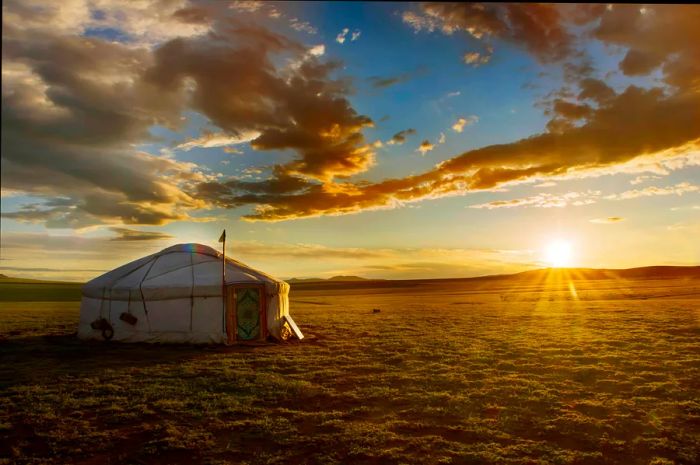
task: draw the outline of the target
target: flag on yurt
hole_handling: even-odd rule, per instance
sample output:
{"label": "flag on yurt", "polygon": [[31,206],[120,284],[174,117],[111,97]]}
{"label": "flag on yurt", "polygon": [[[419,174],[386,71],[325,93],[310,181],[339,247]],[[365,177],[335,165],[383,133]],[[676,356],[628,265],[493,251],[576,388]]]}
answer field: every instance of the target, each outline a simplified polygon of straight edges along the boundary
{"label": "flag on yurt", "polygon": [[218,240],[219,243],[221,243],[225,242],[226,238],[226,233],[225,229],[224,229],[219,239]]}

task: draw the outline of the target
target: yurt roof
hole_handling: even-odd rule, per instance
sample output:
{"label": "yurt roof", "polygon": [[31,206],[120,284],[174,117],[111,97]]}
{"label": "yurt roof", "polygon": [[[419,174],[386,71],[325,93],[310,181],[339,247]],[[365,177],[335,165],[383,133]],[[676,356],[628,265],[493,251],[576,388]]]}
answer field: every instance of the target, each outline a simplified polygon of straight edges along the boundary
{"label": "yurt roof", "polygon": [[[200,244],[190,243],[174,245],[154,254],[133,261],[95,278],[84,285],[82,295],[95,298],[107,298],[113,300],[144,299],[169,299],[192,295],[212,296],[221,295],[221,253],[210,247]],[[286,283],[237,261],[226,257],[226,283],[260,283],[272,288],[287,287]]]}

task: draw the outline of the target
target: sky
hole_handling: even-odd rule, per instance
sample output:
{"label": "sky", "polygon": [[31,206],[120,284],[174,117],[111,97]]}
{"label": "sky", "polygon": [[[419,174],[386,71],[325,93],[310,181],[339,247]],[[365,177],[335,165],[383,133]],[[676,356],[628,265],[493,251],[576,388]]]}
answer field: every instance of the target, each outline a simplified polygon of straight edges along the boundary
{"label": "sky", "polygon": [[516,272],[554,265],[602,268],[622,268],[651,265],[696,265],[700,263],[700,33],[700,5],[480,4],[476,3],[248,2],[69,0],[61,1],[3,1],[2,110],[2,172],[0,274],[20,277],[84,281],[127,262],[177,243],[197,242],[215,247],[222,229],[227,231],[227,255],[282,278],[346,275],[394,279],[463,277]]}

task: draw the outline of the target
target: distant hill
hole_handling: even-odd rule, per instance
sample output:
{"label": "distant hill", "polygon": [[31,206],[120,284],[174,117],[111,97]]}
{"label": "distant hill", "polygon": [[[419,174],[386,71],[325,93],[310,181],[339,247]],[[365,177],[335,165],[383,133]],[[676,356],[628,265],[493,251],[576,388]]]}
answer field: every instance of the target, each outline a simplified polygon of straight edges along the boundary
{"label": "distant hill", "polygon": [[66,281],[46,280],[23,278],[11,277],[0,273],[0,284],[43,284],[66,285],[81,285],[84,283]]}
{"label": "distant hill", "polygon": [[513,281],[523,284],[542,282],[553,279],[572,280],[638,279],[672,279],[676,278],[700,279],[700,266],[650,266],[637,268],[621,269],[562,268],[549,268],[533,270],[513,274],[491,275],[463,278],[420,279],[402,280],[374,280],[361,278],[354,280],[315,279],[303,280],[288,280],[293,289],[308,290],[337,289],[364,289],[398,287],[412,287],[421,283],[425,283],[487,281]]}
{"label": "distant hill", "polygon": [[341,282],[356,281],[366,281],[369,279],[357,276],[344,276],[340,275],[342,276],[335,276],[328,279],[328,281],[337,281]]}
{"label": "distant hill", "polygon": [[335,276],[327,279],[319,278],[293,278],[286,280],[289,283],[312,283],[333,281],[334,282],[346,282],[365,281],[369,281],[369,279],[357,276]]}
{"label": "distant hill", "polygon": [[493,277],[509,278],[534,279],[554,273],[565,274],[574,279],[596,280],[605,279],[659,279],[688,277],[693,278],[695,277],[700,278],[700,266],[649,266],[624,269],[604,269],[582,268],[552,268],[533,270],[510,275],[498,275]]}
{"label": "distant hill", "polygon": [[[492,281],[505,280],[528,281],[542,281],[560,276],[570,279],[578,280],[633,279],[670,279],[677,278],[700,279],[700,266],[649,266],[625,269],[562,268],[549,268],[533,270],[512,274],[492,275],[464,278],[421,279],[403,280],[369,279],[357,276],[335,276],[327,279],[319,278],[294,278],[285,280],[299,289],[347,288],[410,286],[418,282],[472,281],[479,280]],[[10,289],[17,290],[25,288],[27,293],[32,289],[74,289],[75,295],[79,297],[82,283],[19,278],[15,278],[0,274],[0,291],[7,293]],[[5,300],[0,294],[0,301]]]}
{"label": "distant hill", "polygon": [[320,278],[293,278],[289,279],[285,279],[286,282],[291,284],[292,283],[306,283],[321,282],[325,281],[324,279]]}

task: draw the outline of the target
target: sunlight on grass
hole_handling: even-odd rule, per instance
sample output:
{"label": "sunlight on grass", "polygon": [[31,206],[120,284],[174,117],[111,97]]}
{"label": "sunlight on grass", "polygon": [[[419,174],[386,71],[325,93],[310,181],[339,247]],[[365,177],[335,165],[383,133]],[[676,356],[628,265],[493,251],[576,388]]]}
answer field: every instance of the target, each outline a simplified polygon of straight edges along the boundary
{"label": "sunlight on grass", "polygon": [[82,343],[71,336],[78,318],[78,303],[0,303],[3,318],[0,369],[0,456],[7,463],[100,463],[112,458],[115,463],[295,463],[326,464],[405,463],[562,464],[697,463],[700,456],[697,428],[700,411],[696,388],[700,379],[699,280],[583,281],[575,270],[552,268],[531,279],[469,283],[433,283],[411,287],[298,291],[293,286],[291,305],[307,338],[301,343],[232,348],[161,345]]}

